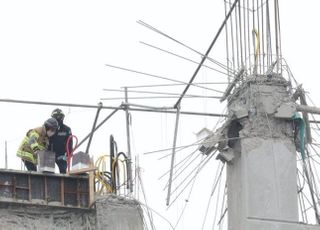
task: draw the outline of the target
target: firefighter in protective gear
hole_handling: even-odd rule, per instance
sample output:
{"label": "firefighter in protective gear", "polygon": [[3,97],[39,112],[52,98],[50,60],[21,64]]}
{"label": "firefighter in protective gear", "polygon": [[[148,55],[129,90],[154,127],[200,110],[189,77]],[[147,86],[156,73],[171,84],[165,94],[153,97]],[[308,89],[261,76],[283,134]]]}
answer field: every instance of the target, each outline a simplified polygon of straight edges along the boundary
{"label": "firefighter in protective gear", "polygon": [[49,137],[53,136],[58,128],[58,124],[57,120],[53,118],[49,118],[49,119],[45,121],[43,125],[40,127],[35,128],[28,131],[19,148],[16,155],[22,159],[28,171],[37,171],[37,152],[40,150],[45,150],[48,148],[49,144]]}
{"label": "firefighter in protective gear", "polygon": [[[50,145],[49,149],[54,152],[55,152],[56,158],[55,156],[55,161],[59,168],[60,173],[66,173],[67,165],[66,153],[67,151],[67,142],[68,138],[72,135],[71,128],[66,125],[63,123],[65,115],[61,109],[57,108],[57,109],[53,110],[51,116],[57,120],[59,125],[59,127],[56,133],[50,139]],[[71,138],[68,144],[69,151],[72,152],[73,144],[72,140]]]}

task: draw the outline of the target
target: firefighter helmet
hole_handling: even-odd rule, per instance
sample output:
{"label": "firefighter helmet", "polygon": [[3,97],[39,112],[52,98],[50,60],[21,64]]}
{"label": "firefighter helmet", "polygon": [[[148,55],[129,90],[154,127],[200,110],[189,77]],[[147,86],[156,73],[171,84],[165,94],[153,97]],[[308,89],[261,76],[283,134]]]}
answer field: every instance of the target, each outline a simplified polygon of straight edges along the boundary
{"label": "firefighter helmet", "polygon": [[59,126],[59,125],[56,119],[54,118],[51,118],[47,119],[44,123],[44,127],[45,125],[46,129],[50,129],[57,130]]}

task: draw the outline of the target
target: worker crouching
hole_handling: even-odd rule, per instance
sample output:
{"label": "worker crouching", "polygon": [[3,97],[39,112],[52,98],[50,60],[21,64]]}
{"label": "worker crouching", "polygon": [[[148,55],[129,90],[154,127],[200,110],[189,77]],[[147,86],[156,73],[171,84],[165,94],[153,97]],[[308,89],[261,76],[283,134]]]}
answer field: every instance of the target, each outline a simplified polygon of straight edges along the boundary
{"label": "worker crouching", "polygon": [[40,127],[35,128],[28,131],[19,148],[16,155],[21,158],[25,165],[28,171],[37,171],[37,152],[41,150],[47,150],[49,143],[49,137],[53,136],[58,128],[58,123],[56,119],[54,118],[49,118],[49,119],[45,121],[43,125]]}

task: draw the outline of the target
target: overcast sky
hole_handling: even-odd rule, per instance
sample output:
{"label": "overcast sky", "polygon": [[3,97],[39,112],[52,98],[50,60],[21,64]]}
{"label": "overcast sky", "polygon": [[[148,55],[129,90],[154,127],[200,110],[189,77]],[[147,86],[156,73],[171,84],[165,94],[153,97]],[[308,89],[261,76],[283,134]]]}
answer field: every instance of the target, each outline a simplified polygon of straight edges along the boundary
{"label": "overcast sky", "polygon": [[[224,15],[223,0],[184,1],[180,0],[144,1],[88,1],[80,0],[74,1],[12,0],[0,2],[0,98],[97,105],[101,98],[112,97],[123,97],[122,93],[103,91],[103,89],[119,89],[124,86],[150,84],[165,84],[170,82],[114,69],[104,65],[109,64],[125,67],[182,81],[189,81],[195,69],[196,65],[153,49],[138,42],[142,41],[166,49],[200,62],[199,56],[136,23],[139,19],[144,21],[192,47],[204,53],[208,47],[223,20]],[[320,1],[315,0],[293,1],[287,0],[280,0],[280,7],[283,55],[297,80],[303,84],[319,107],[320,95],[318,89],[318,60],[320,34],[318,25]],[[169,159],[158,161],[159,157],[169,153],[167,152],[156,155],[142,155],[145,152],[172,147],[174,123],[174,116],[148,113],[132,112],[132,120],[133,156],[140,154],[140,159],[149,205],[175,224],[184,206],[188,194],[181,198],[177,206],[166,212],[165,202],[166,192],[161,191],[166,181],[156,179],[169,169]],[[8,141],[9,167],[19,169],[20,161],[15,156],[16,149],[28,129],[41,125],[56,106],[43,106],[0,103],[1,114],[0,153],[4,157],[4,141]],[[192,208],[186,209],[186,216],[179,225],[180,229],[200,229],[211,187],[216,164],[212,163],[201,176],[207,178],[196,185],[195,195],[188,200]],[[95,135],[90,153],[96,157],[104,153],[108,153],[109,134],[115,135],[120,151],[126,151],[125,117],[123,112],[119,112]],[[80,140],[90,131],[96,110],[91,109],[61,107],[67,115],[65,120]],[[196,141],[195,133],[204,127],[213,129],[217,118],[182,116],[178,136],[178,145],[185,145]],[[225,105],[219,105],[218,100],[183,99],[182,110],[221,113]],[[208,69],[202,69],[195,82],[226,82],[226,78]],[[177,99],[149,100],[142,101],[136,100],[135,103],[157,106],[172,106]],[[223,61],[224,51],[223,40],[219,40],[210,55]],[[182,93],[183,87],[157,88],[157,91]],[[104,105],[118,106],[123,100],[102,101]],[[192,93],[204,95],[218,95],[211,92],[193,89]],[[156,225],[157,229],[169,229],[168,225],[160,221]],[[112,111],[101,112],[101,119]],[[0,161],[0,167],[4,167],[4,161]],[[215,88],[223,90],[223,85]]]}

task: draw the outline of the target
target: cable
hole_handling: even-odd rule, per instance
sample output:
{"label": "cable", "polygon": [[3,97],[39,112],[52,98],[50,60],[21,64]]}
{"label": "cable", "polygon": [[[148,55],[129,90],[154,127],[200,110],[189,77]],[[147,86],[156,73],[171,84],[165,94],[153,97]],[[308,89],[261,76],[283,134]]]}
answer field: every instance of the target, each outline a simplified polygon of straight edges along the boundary
{"label": "cable", "polygon": [[[188,196],[183,209],[175,225],[174,229],[177,227],[181,219],[182,215],[183,215],[185,210],[186,210],[187,205],[189,202],[194,186],[196,180],[194,179],[192,183],[192,185],[189,192]],[[199,173],[200,168],[199,168],[197,173]]]}
{"label": "cable", "polygon": [[[78,138],[74,135],[70,135],[67,140],[66,142],[66,146],[65,147],[67,155],[66,154],[67,160],[67,167],[69,173],[70,171],[71,158],[73,157],[73,153],[77,147],[78,145]],[[74,138],[76,140],[75,147],[71,146],[72,148],[71,150],[70,147],[70,141]]]}
{"label": "cable", "polygon": [[156,214],[168,223],[173,230],[174,230],[174,227],[173,226],[168,219],[167,219],[158,212],[153,209],[149,206],[145,204],[140,201],[137,201],[139,204],[146,207],[150,210]]}
{"label": "cable", "polygon": [[[216,203],[218,204],[218,203],[220,196],[221,179],[220,178],[218,185],[218,191]],[[216,221],[217,214],[218,210],[217,212],[218,208],[218,205],[216,205],[214,217],[212,224],[213,222],[213,227],[214,225],[214,224]]]}
{"label": "cable", "polygon": [[[206,209],[203,221],[201,230],[203,230],[205,226],[205,223],[207,216],[211,201],[212,198],[217,185],[218,181],[220,181],[222,172],[223,171],[224,163],[223,165],[221,161],[220,161],[217,169],[216,174],[214,178],[212,187],[208,203]],[[220,174],[219,172],[220,170]]]}
{"label": "cable", "polygon": [[[186,188],[196,177],[200,171],[209,161],[214,155],[215,154],[211,154],[209,157],[205,158],[205,160],[201,162],[200,163],[198,169],[194,176],[193,176],[181,191],[177,196],[171,203],[168,207],[169,208],[177,199],[183,192]],[[175,189],[172,193],[173,193],[177,190]],[[202,162],[202,165],[200,165],[201,164]]]}
{"label": "cable", "polygon": [[227,196],[227,181],[225,181],[225,186],[223,199],[221,208],[221,212],[219,222],[218,220],[219,230],[220,230],[220,229],[223,225],[223,223],[224,217],[227,211],[227,207],[225,207],[226,203],[225,201]]}
{"label": "cable", "polygon": [[302,210],[305,209],[305,206],[302,194],[303,189],[304,185],[302,187],[301,185],[299,173],[299,170],[297,170],[298,186],[300,187],[298,191],[298,199],[301,213],[302,219],[304,223],[307,223],[307,216],[305,212]]}
{"label": "cable", "polygon": [[95,165],[95,166],[97,169],[95,172],[95,178],[97,181],[97,185],[96,183],[97,188],[97,192],[100,194],[108,193],[112,193],[113,191],[111,184],[111,178],[107,178],[104,171],[103,170],[101,164],[103,165],[103,161],[104,162],[106,158],[110,158],[110,155],[102,155],[96,160]]}
{"label": "cable", "polygon": [[144,198],[144,200],[147,205],[147,213],[149,218],[150,224],[152,229],[155,230],[155,228],[152,214],[149,209],[148,206],[147,200],[144,188],[142,179],[141,178],[140,170],[138,168],[138,179],[140,182],[141,187],[143,196]]}

